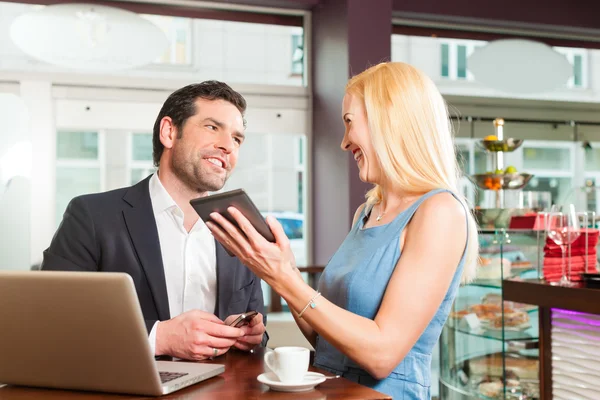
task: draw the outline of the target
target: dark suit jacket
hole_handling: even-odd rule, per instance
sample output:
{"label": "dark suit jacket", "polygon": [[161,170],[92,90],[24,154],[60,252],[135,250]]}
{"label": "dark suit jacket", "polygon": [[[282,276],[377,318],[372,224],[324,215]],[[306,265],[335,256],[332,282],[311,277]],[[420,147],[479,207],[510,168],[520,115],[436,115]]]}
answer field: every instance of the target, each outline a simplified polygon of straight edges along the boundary
{"label": "dark suit jacket", "polygon": [[[134,186],[107,192],[76,197],[69,203],[62,221],[49,247],[44,253],[41,270],[99,271],[128,273],[133,279],[147,328],[149,333],[156,320],[170,320],[170,313],[163,265],[158,233],[149,193],[149,177]],[[236,258],[229,255],[220,244],[216,241],[217,297],[215,315],[222,319],[230,315],[256,310],[265,316],[261,280]],[[262,345],[267,343],[268,337],[265,333]]]}

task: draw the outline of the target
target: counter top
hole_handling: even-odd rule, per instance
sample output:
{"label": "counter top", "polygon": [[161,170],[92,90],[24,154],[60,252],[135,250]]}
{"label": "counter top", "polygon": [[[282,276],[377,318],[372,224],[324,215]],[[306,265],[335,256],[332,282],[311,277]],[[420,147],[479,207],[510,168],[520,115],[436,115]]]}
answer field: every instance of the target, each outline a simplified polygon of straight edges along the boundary
{"label": "counter top", "polygon": [[504,300],[536,305],[542,307],[565,309],[593,314],[600,314],[600,290],[587,288],[580,285],[576,287],[567,287],[551,285],[544,280],[534,279],[521,280],[513,279],[507,279],[502,282]]}

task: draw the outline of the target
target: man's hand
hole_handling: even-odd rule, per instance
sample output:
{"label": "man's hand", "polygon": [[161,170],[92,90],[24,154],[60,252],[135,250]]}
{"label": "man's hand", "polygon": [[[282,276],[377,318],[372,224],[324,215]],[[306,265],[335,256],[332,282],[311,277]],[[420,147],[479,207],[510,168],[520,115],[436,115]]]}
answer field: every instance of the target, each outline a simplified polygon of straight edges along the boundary
{"label": "man's hand", "polygon": [[[249,351],[261,343],[263,338],[263,335],[266,330],[263,320],[263,314],[258,313],[245,325],[239,328],[244,331],[245,335],[237,339],[233,346],[238,349],[245,351]],[[228,316],[224,322],[227,326],[234,321],[240,314]]]}
{"label": "man's hand", "polygon": [[156,355],[166,355],[189,360],[202,360],[225,354],[237,340],[245,335],[245,331],[239,328],[229,327],[213,314],[197,310],[191,310],[171,319],[158,323],[156,334]]}

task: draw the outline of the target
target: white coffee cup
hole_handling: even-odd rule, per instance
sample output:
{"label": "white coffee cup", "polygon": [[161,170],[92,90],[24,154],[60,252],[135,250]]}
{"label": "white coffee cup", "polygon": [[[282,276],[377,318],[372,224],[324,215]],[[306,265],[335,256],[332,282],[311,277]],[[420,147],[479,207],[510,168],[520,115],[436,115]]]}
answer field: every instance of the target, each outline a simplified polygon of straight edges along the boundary
{"label": "white coffee cup", "polygon": [[308,370],[310,357],[309,349],[301,347],[279,347],[272,351],[267,352],[264,356],[264,361],[268,368],[272,370],[282,383],[299,383],[303,381]]}

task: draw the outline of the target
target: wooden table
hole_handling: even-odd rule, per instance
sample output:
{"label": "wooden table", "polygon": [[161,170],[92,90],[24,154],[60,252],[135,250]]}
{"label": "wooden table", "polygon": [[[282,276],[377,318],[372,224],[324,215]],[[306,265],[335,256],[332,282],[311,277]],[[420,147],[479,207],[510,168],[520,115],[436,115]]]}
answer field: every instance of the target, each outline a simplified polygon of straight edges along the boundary
{"label": "wooden table", "polygon": [[[299,393],[291,393],[271,391],[268,387],[257,381],[257,376],[264,372],[263,357],[265,349],[261,348],[256,350],[253,354],[236,351],[231,351],[225,355],[208,362],[225,364],[225,372],[218,376],[157,399],[167,399],[190,400],[194,399],[213,400],[246,399],[338,399],[391,399],[391,397],[342,378],[327,380],[311,391]],[[89,400],[108,399],[115,400],[153,398],[125,395],[116,395],[101,393],[96,393],[29,388],[12,386],[0,387],[0,400],[55,400],[62,399],[69,400],[74,399]],[[323,372],[326,376],[330,374],[315,368],[311,367],[312,371]]]}

